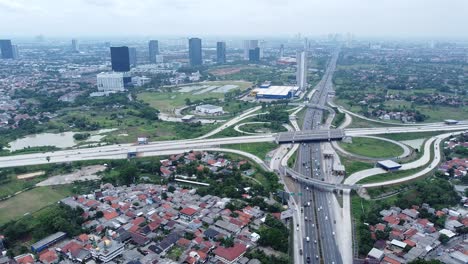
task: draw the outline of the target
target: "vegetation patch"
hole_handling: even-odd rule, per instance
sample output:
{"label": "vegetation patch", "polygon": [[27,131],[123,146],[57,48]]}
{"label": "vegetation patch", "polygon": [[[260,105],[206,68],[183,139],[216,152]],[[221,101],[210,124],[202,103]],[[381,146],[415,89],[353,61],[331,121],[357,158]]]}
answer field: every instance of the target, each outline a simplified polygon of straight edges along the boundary
{"label": "vegetation patch", "polygon": [[356,154],[362,156],[374,158],[387,158],[396,157],[403,154],[403,149],[399,146],[390,142],[373,138],[357,137],[352,137],[352,143],[339,142],[338,144],[345,150],[350,153]]}

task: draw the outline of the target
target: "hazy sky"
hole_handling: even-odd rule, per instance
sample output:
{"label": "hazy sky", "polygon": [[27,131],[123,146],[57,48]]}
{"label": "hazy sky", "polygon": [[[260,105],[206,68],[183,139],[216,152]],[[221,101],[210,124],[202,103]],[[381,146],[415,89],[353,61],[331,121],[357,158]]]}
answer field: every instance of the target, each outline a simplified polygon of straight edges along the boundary
{"label": "hazy sky", "polygon": [[0,38],[21,35],[32,35],[43,34],[49,36],[88,36],[111,35],[119,36],[132,35],[181,35],[185,36],[228,35],[257,35],[261,36],[292,35],[300,31],[303,35],[319,35],[334,32],[352,32],[358,36],[447,37],[468,37],[468,0],[0,0]]}

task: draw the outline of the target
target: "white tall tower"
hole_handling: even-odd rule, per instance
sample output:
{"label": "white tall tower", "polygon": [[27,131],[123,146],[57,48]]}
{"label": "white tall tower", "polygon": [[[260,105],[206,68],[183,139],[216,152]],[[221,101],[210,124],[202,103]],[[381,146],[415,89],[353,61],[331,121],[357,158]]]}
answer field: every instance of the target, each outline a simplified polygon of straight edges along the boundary
{"label": "white tall tower", "polygon": [[297,52],[296,60],[297,64],[296,80],[298,87],[299,85],[299,89],[304,90],[307,88],[307,55],[306,51],[301,51]]}

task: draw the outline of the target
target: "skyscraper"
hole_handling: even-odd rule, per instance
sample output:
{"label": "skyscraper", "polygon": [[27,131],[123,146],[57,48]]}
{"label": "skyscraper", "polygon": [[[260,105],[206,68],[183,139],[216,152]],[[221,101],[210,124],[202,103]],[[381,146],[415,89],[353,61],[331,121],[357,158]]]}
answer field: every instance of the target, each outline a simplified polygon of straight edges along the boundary
{"label": "skyscraper", "polygon": [[79,43],[77,39],[72,39],[72,51],[75,52],[79,52]]}
{"label": "skyscraper", "polygon": [[200,38],[190,38],[189,41],[189,54],[190,66],[197,66],[202,65],[202,43]]}
{"label": "skyscraper", "polygon": [[279,56],[280,58],[284,57],[284,45],[282,44],[281,43],[280,48]]}
{"label": "skyscraper", "polygon": [[3,59],[14,59],[14,54],[13,47],[11,43],[11,40],[0,40],[0,48],[1,54]]}
{"label": "skyscraper", "polygon": [[224,64],[222,63],[226,63],[226,43],[224,42],[217,42],[217,63]]}
{"label": "skyscraper", "polygon": [[129,60],[131,67],[136,67],[137,63],[137,55],[136,48],[134,47],[130,47],[129,50]]}
{"label": "skyscraper", "polygon": [[254,49],[258,47],[258,40],[244,40],[243,45],[244,53],[243,53],[245,61],[250,59],[250,50]]}
{"label": "skyscraper", "polygon": [[112,47],[110,48],[111,52],[111,56],[112,70],[116,72],[126,72],[130,71],[130,57],[129,48],[125,46],[121,46],[123,47]]}
{"label": "skyscraper", "polygon": [[157,40],[150,40],[149,43],[149,59],[150,63],[156,63],[156,55],[159,55],[159,44]]}
{"label": "skyscraper", "polygon": [[298,51],[296,57],[297,66],[296,79],[297,84],[299,87],[299,89],[305,90],[307,85],[307,53],[304,51]]}
{"label": "skyscraper", "polygon": [[260,60],[260,49],[261,48],[257,47],[253,49],[250,49],[249,52],[249,61],[252,62],[259,62]]}

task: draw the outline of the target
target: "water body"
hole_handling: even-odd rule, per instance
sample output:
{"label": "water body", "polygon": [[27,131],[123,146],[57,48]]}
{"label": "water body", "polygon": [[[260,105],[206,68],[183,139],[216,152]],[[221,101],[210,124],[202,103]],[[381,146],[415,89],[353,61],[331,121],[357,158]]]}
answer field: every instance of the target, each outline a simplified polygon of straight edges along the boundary
{"label": "water body", "polygon": [[[29,135],[23,138],[18,139],[9,143],[10,147],[9,150],[12,151],[20,150],[29,147],[54,146],[61,149],[73,147],[80,143],[79,141],[75,141],[73,137],[78,132],[65,132],[61,133],[43,133],[39,134]],[[97,142],[101,140],[107,135],[103,135],[118,129],[102,129],[102,130],[90,132],[91,136],[84,142]],[[78,133],[84,133],[83,131]]]}

